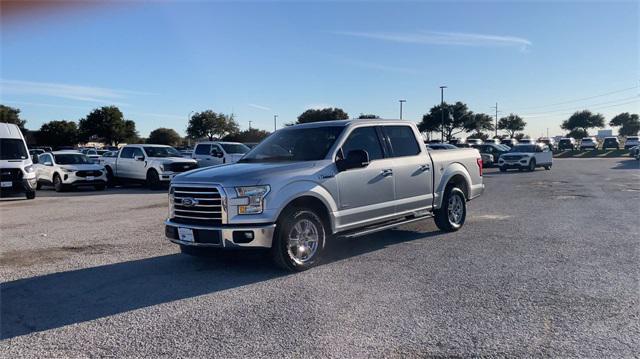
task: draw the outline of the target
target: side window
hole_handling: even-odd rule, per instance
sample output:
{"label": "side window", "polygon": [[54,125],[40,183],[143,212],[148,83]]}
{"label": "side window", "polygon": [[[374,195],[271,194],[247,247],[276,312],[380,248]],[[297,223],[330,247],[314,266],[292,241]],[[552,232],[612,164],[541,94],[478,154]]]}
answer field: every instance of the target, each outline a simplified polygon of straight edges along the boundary
{"label": "side window", "polygon": [[52,162],[49,155],[45,154],[39,156],[38,160],[40,164],[44,164],[46,162]]}
{"label": "side window", "polygon": [[195,153],[195,154],[200,155],[209,155],[210,153],[210,151],[211,145],[205,144],[199,144],[196,146]]}
{"label": "side window", "polygon": [[385,133],[389,139],[392,149],[392,157],[414,156],[420,153],[420,148],[416,140],[415,135],[411,127],[407,126],[384,126],[383,128]]}
{"label": "side window", "polygon": [[341,148],[345,157],[352,150],[365,150],[369,155],[370,161],[383,158],[382,148],[376,131],[375,127],[360,127],[353,130]]}
{"label": "side window", "polygon": [[211,146],[211,149],[217,151],[219,153],[224,153],[223,149],[219,146],[219,145],[215,144]]}
{"label": "side window", "polygon": [[145,157],[144,153],[143,153],[142,149],[138,148],[132,148],[133,152],[133,154],[132,158],[139,157],[137,156]]}
{"label": "side window", "polygon": [[120,158],[133,158],[133,148],[131,147],[126,147],[124,148],[123,148],[120,154]]}

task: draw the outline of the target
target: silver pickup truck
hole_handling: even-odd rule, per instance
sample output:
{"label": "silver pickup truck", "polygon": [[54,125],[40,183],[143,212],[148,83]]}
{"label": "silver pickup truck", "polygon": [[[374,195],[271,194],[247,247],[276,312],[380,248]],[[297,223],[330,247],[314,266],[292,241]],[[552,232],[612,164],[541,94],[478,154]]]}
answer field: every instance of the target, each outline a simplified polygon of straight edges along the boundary
{"label": "silver pickup truck", "polygon": [[297,271],[308,269],[320,261],[327,240],[343,237],[356,237],[431,217],[442,231],[457,231],[465,222],[467,202],[483,193],[481,156],[476,149],[463,149],[429,152],[415,124],[404,121],[380,120],[345,120],[314,123],[292,126],[276,131],[236,163],[193,170],[173,177],[169,192],[169,218],[164,222],[167,239],[181,246],[182,253],[197,255],[211,247],[234,248],[252,247],[269,248],[275,262],[286,269]]}

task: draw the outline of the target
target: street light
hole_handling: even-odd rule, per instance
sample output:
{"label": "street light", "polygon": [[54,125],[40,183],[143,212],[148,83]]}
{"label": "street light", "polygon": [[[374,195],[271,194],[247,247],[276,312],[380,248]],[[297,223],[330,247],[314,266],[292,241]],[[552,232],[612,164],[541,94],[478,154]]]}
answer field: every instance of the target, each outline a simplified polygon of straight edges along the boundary
{"label": "street light", "polygon": [[277,129],[277,119],[278,115],[274,115],[274,131],[278,130]]}
{"label": "street light", "polygon": [[251,119],[249,122],[248,120],[249,126],[249,130],[251,130],[251,126],[252,122]]}
{"label": "street light", "polygon": [[403,118],[403,103],[407,101],[403,99],[401,99],[400,101],[399,99],[400,107],[400,120],[404,119]]}
{"label": "street light", "polygon": [[440,86],[441,92],[441,118],[442,122],[441,135],[441,140],[444,144],[444,128],[445,130],[444,103],[443,97],[444,89],[448,87],[446,86]]}

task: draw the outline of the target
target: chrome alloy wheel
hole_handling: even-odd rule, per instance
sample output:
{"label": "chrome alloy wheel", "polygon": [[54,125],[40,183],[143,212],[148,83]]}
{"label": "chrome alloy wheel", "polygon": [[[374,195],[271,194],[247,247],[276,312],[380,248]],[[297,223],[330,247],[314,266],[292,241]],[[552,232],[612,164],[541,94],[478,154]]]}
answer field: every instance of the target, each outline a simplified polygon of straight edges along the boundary
{"label": "chrome alloy wheel", "polygon": [[300,219],[292,227],[288,235],[287,252],[291,259],[300,264],[302,264],[310,260],[314,256],[317,251],[319,242],[319,231],[316,225],[311,221],[307,219]]}
{"label": "chrome alloy wheel", "polygon": [[463,206],[462,198],[458,195],[453,195],[449,198],[448,205],[448,216],[449,220],[452,224],[459,225],[462,220],[464,211]]}

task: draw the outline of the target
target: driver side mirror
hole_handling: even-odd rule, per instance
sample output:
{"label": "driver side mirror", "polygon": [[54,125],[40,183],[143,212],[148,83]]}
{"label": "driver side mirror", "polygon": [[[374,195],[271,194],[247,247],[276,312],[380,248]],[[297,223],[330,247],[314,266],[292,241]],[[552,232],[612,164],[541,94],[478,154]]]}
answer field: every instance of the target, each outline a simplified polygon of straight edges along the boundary
{"label": "driver side mirror", "polygon": [[43,163],[45,164],[43,165],[48,166],[53,166],[52,162],[48,161],[47,161]]}
{"label": "driver side mirror", "polygon": [[135,156],[134,159],[138,161],[142,161],[146,158],[143,156]]}
{"label": "driver side mirror", "polygon": [[363,168],[369,165],[369,156],[366,150],[352,150],[348,152],[346,159],[341,159],[336,162],[336,165],[339,171],[344,171],[350,169],[359,168]]}

